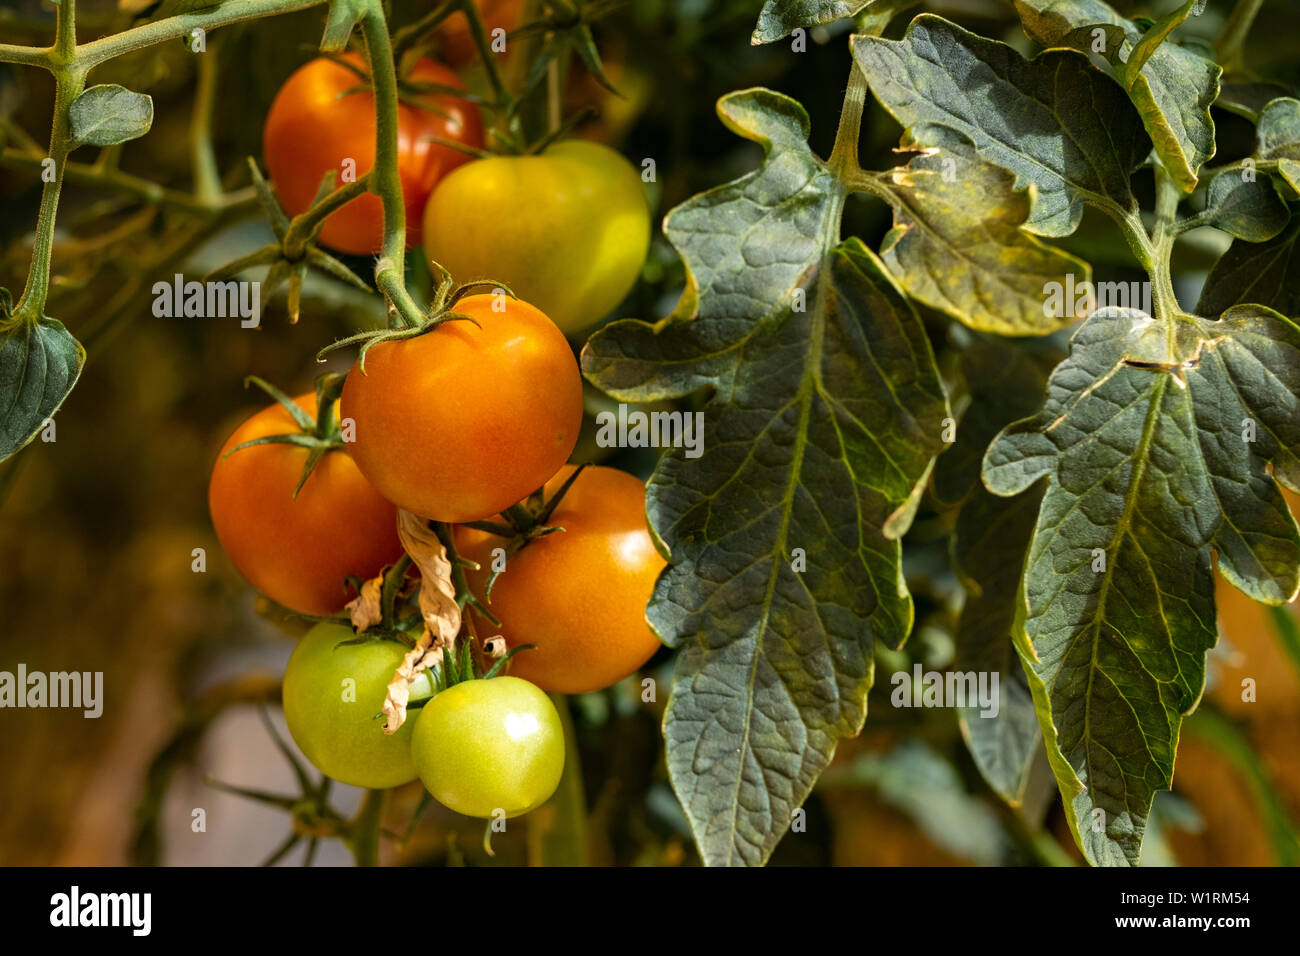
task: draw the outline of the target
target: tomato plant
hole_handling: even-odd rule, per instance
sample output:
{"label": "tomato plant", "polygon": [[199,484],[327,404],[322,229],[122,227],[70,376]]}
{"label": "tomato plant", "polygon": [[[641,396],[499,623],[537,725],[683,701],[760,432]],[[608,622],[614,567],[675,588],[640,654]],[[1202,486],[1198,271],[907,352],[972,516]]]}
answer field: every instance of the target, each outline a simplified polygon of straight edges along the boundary
{"label": "tomato plant", "polygon": [[428,791],[443,805],[467,816],[488,818],[499,812],[507,818],[526,813],[544,803],[559,785],[565,757],[563,729],[555,707],[544,693],[526,680],[507,676],[461,682],[436,695],[420,712],[411,741],[412,758]]}
{"label": "tomato plant", "polygon": [[[532,645],[532,649],[513,658],[510,673],[556,693],[580,693],[604,689],[638,670],[661,645],[645,621],[645,609],[657,576],[666,564],[649,537],[644,511],[644,484],[629,474],[598,466],[585,468],[549,515],[548,524],[564,529],[529,542],[505,563],[504,570],[493,576],[498,548],[504,557],[503,538],[488,532],[463,526],[456,529],[457,552],[480,566],[467,574],[472,593],[500,620],[500,630],[511,646]],[[546,493],[553,495],[574,470],[567,466],[546,485]],[[494,577],[490,594],[486,585]]]}
{"label": "tomato plant", "polygon": [[[338,60],[315,58],[294,72],[280,88],[265,120],[263,152],[272,183],[290,216],[310,208],[324,178],[331,173],[360,178],[373,168],[375,155],[375,107],[373,94],[365,90],[364,57],[351,52]],[[483,126],[477,108],[468,101],[444,94],[425,95],[403,100],[397,107],[397,168],[408,219],[407,244],[414,247],[421,242],[422,211],[435,185],[470,156],[436,139],[473,147],[483,146]],[[320,231],[320,242],[342,252],[363,255],[377,253],[381,249],[384,226],[380,199],[362,194],[325,218]],[[453,70],[422,56],[403,79],[406,83],[458,88],[463,86]]]}
{"label": "tomato plant", "polygon": [[625,158],[603,144],[568,140],[550,146],[538,155],[493,157],[468,164],[447,177],[432,194],[424,213],[425,248],[431,259],[461,277],[497,276],[522,298],[538,306],[566,333],[577,333],[608,314],[629,292],[645,260],[650,234],[649,211],[639,175]]}
{"label": "tomato plant", "polygon": [[[145,4],[63,0],[5,17],[0,69],[0,201],[12,226],[0,243],[0,334],[0,494],[6,502],[3,651],[74,662],[134,708],[77,735],[39,731],[50,696],[36,681],[7,780],[37,780],[54,763],[61,793],[127,765],[178,712],[142,786],[132,860],[246,845],[213,813],[220,840],[178,839],[167,787],[183,764],[223,765],[221,716],[242,704],[284,709],[297,794],[217,784],[288,812],[292,830],[266,861],[337,839],[358,863],[781,864],[944,862],[1132,867],[1177,862],[1300,864],[1300,777],[1289,731],[1300,719],[1300,530],[1293,513],[1300,480],[1300,144],[1299,25],[1259,0],[777,2],[294,0]],[[320,362],[316,393],[277,401],[240,425],[211,463],[241,377],[301,381]],[[0,820],[0,835],[59,833],[54,858],[123,842],[57,826],[77,808],[29,803]],[[232,566],[268,601],[231,600]],[[229,562],[214,559],[201,501],[206,482],[212,524]],[[267,772],[240,729],[240,771]],[[22,684],[1,671],[0,705]]]}
{"label": "tomato plant", "polygon": [[466,296],[454,308],[468,320],[446,322],[424,335],[379,343],[351,371],[341,397],[341,415],[356,425],[350,451],[360,470],[389,500],[417,514],[440,521],[462,522],[486,518],[531,492],[559,469],[574,447],[582,417],[582,389],[576,363],[566,341],[542,312],[523,301],[494,294]]}

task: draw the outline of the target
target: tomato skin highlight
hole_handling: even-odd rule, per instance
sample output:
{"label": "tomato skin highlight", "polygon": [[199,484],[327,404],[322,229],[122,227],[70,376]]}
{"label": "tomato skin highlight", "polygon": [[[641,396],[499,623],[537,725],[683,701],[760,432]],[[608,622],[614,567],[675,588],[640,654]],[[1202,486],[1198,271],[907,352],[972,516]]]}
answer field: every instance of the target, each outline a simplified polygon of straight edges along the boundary
{"label": "tomato skin highlight", "polygon": [[[648,530],[644,510],[644,484],[635,477],[612,468],[588,466],[567,492],[547,523],[565,528],[533,541],[512,557],[493,585],[490,603],[483,595],[493,562],[492,549],[504,546],[504,540],[492,533],[462,526],[454,530],[459,555],[480,564],[480,570],[465,570],[471,590],[501,620],[499,629],[484,620],[479,633],[502,633],[510,647],[533,644],[510,659],[509,673],[554,693],[583,693],[605,688],[635,672],[662,646],[646,621],[645,608],[665,561],[655,548]],[[567,466],[546,485],[547,497],[554,493],[574,468]]]}
{"label": "tomato skin highlight", "polygon": [[553,703],[540,688],[513,676],[461,682],[436,695],[420,710],[411,742],[411,754],[425,788],[443,805],[467,816],[487,818],[502,810],[507,818],[522,815],[546,802],[556,790],[562,775],[565,758],[563,726]]}
{"label": "tomato skin highlight", "polygon": [[367,353],[364,373],[357,364],[350,370],[341,398],[341,417],[355,422],[351,454],[361,471],[388,500],[422,517],[445,522],[467,522],[489,517],[532,493],[562,466],[575,446],[583,415],[582,383],[577,364],[567,341],[544,314],[525,302],[496,295],[473,295],[456,302],[455,311],[472,316],[480,324],[450,320],[425,335],[377,344]]}
{"label": "tomato skin highlight", "polygon": [[517,295],[541,309],[566,333],[580,332],[612,311],[633,287],[646,258],[650,234],[650,213],[638,173],[622,155],[601,144],[578,139],[555,143],[538,156],[500,156],[474,161],[457,169],[435,188],[424,214],[425,252],[460,281],[489,277],[504,282]]}
{"label": "tomato skin highlight", "polygon": [[[225,458],[228,450],[255,438],[298,432],[298,425],[278,402],[256,413],[237,427],[220,450],[209,483],[209,510],[218,539],[236,569],[259,591],[291,610],[320,617],[340,611],[349,599],[344,579],[351,574],[368,580],[402,555],[396,528],[396,508],[368,483],[345,450],[331,450],[322,457],[296,497],[292,497],[309,452],[303,447],[277,443],[244,448]],[[311,416],[317,413],[315,393],[306,393],[293,400]]]}
{"label": "tomato skin highlight", "polygon": [[[374,167],[376,126],[374,96],[366,91],[343,94],[363,82],[356,73],[322,56],[310,61],[293,73],[278,92],[267,115],[263,135],[264,155],[270,179],[290,217],[308,209],[326,173],[341,174],[345,160],[353,160],[358,179]],[[419,98],[444,114],[398,101],[398,170],[406,211],[407,247],[418,246],[422,239],[422,213],[434,186],[448,173],[472,157],[456,148],[426,141],[430,136],[456,141],[475,148],[483,147],[483,123],[477,107],[465,99],[436,94]],[[354,199],[325,219],[319,237],[321,243],[344,254],[367,255],[378,253],[382,247],[383,216],[381,199],[372,193]],[[409,76],[412,81],[462,88],[463,84],[453,71],[429,58],[420,59]],[[365,58],[351,51],[343,57],[364,70]]]}
{"label": "tomato skin highlight", "polygon": [[339,646],[356,638],[349,626],[325,622],[317,625],[302,638],[286,668],[282,690],[284,716],[294,742],[315,767],[332,779],[354,786],[385,788],[406,784],[417,776],[410,746],[414,723],[409,719],[392,736],[383,733],[384,720],[379,717],[389,684],[406,651],[405,647],[394,641],[382,640]]}

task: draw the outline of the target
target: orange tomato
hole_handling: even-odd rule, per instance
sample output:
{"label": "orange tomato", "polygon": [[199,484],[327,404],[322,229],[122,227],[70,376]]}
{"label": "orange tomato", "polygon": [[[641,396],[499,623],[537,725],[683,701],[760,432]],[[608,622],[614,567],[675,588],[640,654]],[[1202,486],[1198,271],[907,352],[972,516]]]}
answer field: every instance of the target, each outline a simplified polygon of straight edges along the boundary
{"label": "orange tomato", "polygon": [[341,396],[341,416],[354,422],[355,439],[349,449],[360,470],[384,496],[402,508],[429,519],[462,523],[489,517],[535,491],[562,466],[576,444],[583,413],[582,384],[576,360],[564,336],[543,312],[520,300],[487,294],[464,297],[454,308],[479,322],[450,321],[419,337],[380,343],[367,352],[364,372],[354,364]]}
{"label": "orange tomato", "polygon": [[[346,92],[365,82],[356,73],[326,58],[316,58],[295,71],[276,94],[264,126],[264,154],[269,175],[287,212],[293,217],[309,208],[326,173],[341,173],[347,161],[354,163],[357,178],[371,170],[375,157],[376,122],[374,96],[369,91]],[[423,210],[434,187],[449,172],[472,157],[452,147],[428,141],[432,136],[476,147],[483,146],[483,127],[478,108],[468,101],[450,95],[433,94],[417,97],[428,109],[398,101],[398,169],[406,212],[407,246],[421,243]],[[353,200],[326,218],[319,236],[321,243],[342,252],[360,255],[379,253],[383,243],[383,214],[380,198],[368,193]],[[456,74],[445,66],[425,57],[418,61],[408,77],[411,81],[464,88]],[[346,53],[345,58],[364,70],[366,61],[357,53]]]}
{"label": "orange tomato", "polygon": [[[244,448],[224,458],[229,449],[259,437],[298,432],[298,427],[286,409],[276,403],[245,420],[224,443],[210,478],[209,508],[218,539],[235,567],[254,587],[287,608],[305,614],[325,616],[341,611],[348,599],[344,579],[350,575],[371,579],[403,553],[396,529],[396,509],[367,482],[345,450],[327,451],[294,499],[293,494],[309,451],[301,446],[279,443]],[[316,415],[316,396],[312,392],[293,399],[310,415]]]}
{"label": "orange tomato", "polygon": [[[493,585],[490,604],[485,601],[485,589],[493,560],[492,550],[503,546],[505,540],[488,532],[459,526],[454,530],[458,553],[480,565],[480,570],[466,572],[471,589],[501,622],[500,632],[510,646],[536,645],[513,656],[509,672],[554,693],[583,693],[607,687],[637,671],[661,645],[646,621],[645,610],[657,577],[666,563],[654,546],[645,521],[644,484],[635,477],[611,468],[592,466],[585,469],[565,495],[547,523],[564,528],[531,542],[511,558]],[[546,496],[553,494],[574,469],[568,465],[546,485]],[[485,620],[478,633],[493,634],[494,627]]]}
{"label": "orange tomato", "polygon": [[[478,53],[465,14],[458,11],[442,22],[437,29],[441,54],[450,65],[462,67],[474,60]],[[521,25],[525,6],[524,0],[476,0],[475,4],[478,9],[489,43],[493,40],[492,31],[497,28],[503,29],[508,33]],[[513,51],[514,42],[508,42],[505,51],[499,56],[508,57]]]}

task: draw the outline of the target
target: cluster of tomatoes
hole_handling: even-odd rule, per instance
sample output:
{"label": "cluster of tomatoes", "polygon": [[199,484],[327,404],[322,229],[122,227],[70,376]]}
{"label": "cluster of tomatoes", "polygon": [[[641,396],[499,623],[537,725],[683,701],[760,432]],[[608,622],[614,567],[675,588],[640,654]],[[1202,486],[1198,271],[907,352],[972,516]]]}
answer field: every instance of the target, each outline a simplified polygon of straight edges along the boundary
{"label": "cluster of tomatoes", "polygon": [[[398,103],[398,167],[406,214],[408,247],[423,246],[429,258],[461,281],[487,277],[507,281],[513,293],[540,309],[565,333],[577,333],[609,313],[629,291],[644,262],[649,242],[649,215],[640,175],[622,155],[602,144],[583,140],[560,140],[537,153],[473,158],[484,146],[484,123],[476,105],[448,93],[412,93]],[[364,59],[356,53],[338,59],[318,58],[298,69],[278,92],[265,122],[263,146],[269,175],[288,214],[296,216],[309,208],[325,175],[361,176],[374,166],[376,121],[373,94],[364,90]],[[366,193],[325,218],[318,240],[327,247],[356,256],[379,253],[383,241],[383,217],[379,197]],[[464,88],[454,71],[425,56],[411,66],[401,81],[410,90]]]}
{"label": "cluster of tomatoes", "polygon": [[[399,170],[408,222],[407,240],[462,282],[492,277],[515,292],[464,296],[453,304],[457,320],[434,323],[423,334],[375,341],[338,389],[279,399],[238,426],[219,454],[208,489],[211,515],[220,543],[240,573],[269,598],[300,614],[324,618],[299,642],[282,681],[285,719],[296,743],[318,770],[346,784],[386,789],[420,778],[435,798],[458,812],[482,817],[520,815],[547,800],[558,784],[565,759],[562,726],[548,693],[580,693],[604,688],[634,673],[660,646],[645,621],[645,606],[663,562],[646,527],[643,482],[613,468],[568,466],[583,419],[582,380],[566,333],[585,328],[612,310],[634,283],[647,251],[650,217],[639,177],[624,157],[598,142],[561,141],[534,155],[470,156],[483,146],[483,123],[474,104],[447,91],[463,88],[454,72],[426,58],[407,72],[406,81],[439,90],[399,104]],[[515,652],[501,676],[438,683],[424,670],[410,687],[413,715],[391,736],[377,717],[410,642],[355,633],[342,617],[352,582],[376,579],[401,558],[397,509],[446,525],[472,595],[466,623],[490,613],[471,633],[500,634]],[[357,79],[362,57],[312,60],[287,79],[267,117],[264,142],[270,178],[290,215],[309,208],[327,171],[365,173],[374,163],[374,97]],[[346,254],[376,254],[382,244],[383,216],[378,198],[367,193],[327,217],[318,241]],[[557,497],[540,534],[506,540],[502,512]],[[591,209],[599,209],[602,229],[590,229]]]}

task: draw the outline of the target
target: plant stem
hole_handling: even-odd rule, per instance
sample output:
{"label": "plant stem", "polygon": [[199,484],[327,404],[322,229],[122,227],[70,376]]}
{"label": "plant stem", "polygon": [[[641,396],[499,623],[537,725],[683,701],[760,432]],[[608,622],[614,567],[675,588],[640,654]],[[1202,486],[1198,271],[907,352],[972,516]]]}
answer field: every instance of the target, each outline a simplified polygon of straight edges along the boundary
{"label": "plant stem", "polygon": [[490,85],[491,85],[498,109],[504,112],[510,112],[514,101],[503,82],[497,69],[495,59],[477,5],[471,0],[461,0],[460,6],[466,16],[471,34],[477,49]]}
{"label": "plant stem", "polygon": [[48,69],[50,68],[50,49],[9,44],[0,44],[0,61],[22,65],[36,66]]}
{"label": "plant stem", "polygon": [[56,21],[56,38],[52,51],[55,62],[65,64],[71,62],[76,54],[75,17],[75,6],[76,0],[62,0],[59,9]]}
{"label": "plant stem", "polygon": [[[210,214],[238,207],[253,208],[256,204],[255,191],[250,187],[227,194],[221,194],[210,200],[204,200],[183,191],[168,188],[146,179],[113,169],[106,169],[94,164],[79,163],[69,160],[64,164],[63,179],[71,183],[108,187],[137,197],[157,205],[192,214]],[[0,151],[0,166],[40,173],[45,157],[15,150]]]}
{"label": "plant stem", "polygon": [[297,11],[321,5],[328,0],[241,0],[241,2],[224,4],[208,11],[182,14],[140,26],[84,44],[79,49],[80,63],[86,71],[107,60],[163,42],[188,35],[195,29],[206,31],[246,20]]}
{"label": "plant stem", "polygon": [[370,190],[381,199],[384,217],[384,235],[381,256],[376,266],[376,288],[386,295],[394,307],[397,320],[409,327],[418,325],[423,317],[422,311],[406,290],[404,280],[404,263],[406,239],[405,207],[397,164],[398,134],[397,112],[398,102],[397,80],[390,41],[380,0],[369,0],[360,24],[366,42],[376,113],[376,156],[370,175]]}
{"label": "plant stem", "polygon": [[349,843],[357,866],[373,867],[378,865],[380,828],[385,800],[387,791],[380,789],[368,789],[357,816],[350,822],[351,836]]}
{"label": "plant stem", "polygon": [[1153,267],[1148,269],[1153,286],[1153,305],[1158,317],[1171,317],[1183,314],[1177,301],[1172,284],[1171,261],[1172,249],[1178,232],[1177,211],[1182,195],[1178,187],[1162,165],[1155,165],[1156,203],[1153,243]]}
{"label": "plant stem", "polygon": [[372,181],[372,173],[366,173],[355,180],[340,187],[304,212],[292,220],[284,241],[284,250],[286,255],[292,258],[302,254],[305,245],[316,225],[335,211],[371,189]]}
{"label": "plant stem", "polygon": [[44,184],[39,210],[31,263],[25,288],[14,311],[14,321],[34,325],[43,318],[48,289],[55,222],[70,142],[68,114],[70,105],[84,88],[85,71],[76,62],[75,23],[75,0],[65,0],[57,9],[56,41],[51,53],[56,84],[50,145],[48,158],[53,160],[54,178]]}
{"label": "plant stem", "polygon": [[214,108],[218,69],[217,43],[215,39],[207,45],[205,53],[200,54],[197,70],[197,87],[191,116],[190,133],[190,144],[194,176],[194,193],[200,204],[211,205],[218,203],[222,195],[221,181],[211,135],[211,121]]}
{"label": "plant stem", "polygon": [[1244,43],[1256,17],[1263,4],[1263,0],[1237,0],[1214,47],[1215,59],[1223,68],[1225,73],[1230,72],[1240,67]]}
{"label": "plant stem", "polygon": [[849,80],[842,106],[834,145],[827,164],[840,175],[841,180],[855,179],[861,171],[858,161],[858,148],[862,118],[868,89],[867,78],[855,62],[851,65]]}

